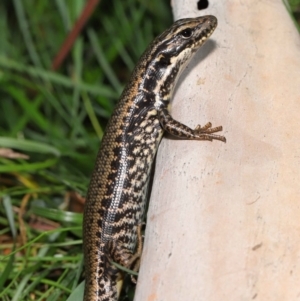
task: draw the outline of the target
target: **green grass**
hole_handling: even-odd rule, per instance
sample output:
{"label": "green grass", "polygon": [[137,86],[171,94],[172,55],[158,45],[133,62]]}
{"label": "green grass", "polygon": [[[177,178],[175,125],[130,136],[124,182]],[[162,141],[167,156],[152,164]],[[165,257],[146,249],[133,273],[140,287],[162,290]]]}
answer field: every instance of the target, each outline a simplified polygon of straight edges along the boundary
{"label": "green grass", "polygon": [[[51,71],[51,64],[62,43],[81,12],[86,1],[80,0],[61,1],[16,0],[0,2],[0,146],[14,151],[17,158],[0,157],[0,300],[66,300],[73,293],[69,300],[80,300],[84,289],[80,284],[83,279],[82,229],[82,212],[85,194],[105,125],[122,90],[137,60],[151,40],[172,23],[169,1],[154,0],[102,1],[78,38],[65,62],[57,72]],[[122,300],[133,300],[133,285],[129,284],[124,290]]]}
{"label": "green grass", "polygon": [[295,25],[300,33],[300,0],[285,0],[285,4],[287,1],[288,5],[286,5],[287,9],[289,12],[291,16],[294,20]]}

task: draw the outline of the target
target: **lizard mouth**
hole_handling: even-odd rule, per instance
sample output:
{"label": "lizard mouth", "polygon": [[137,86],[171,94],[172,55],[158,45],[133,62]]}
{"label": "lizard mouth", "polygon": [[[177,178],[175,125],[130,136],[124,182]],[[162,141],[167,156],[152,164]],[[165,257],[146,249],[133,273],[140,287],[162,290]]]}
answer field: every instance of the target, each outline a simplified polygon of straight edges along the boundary
{"label": "lizard mouth", "polygon": [[[199,32],[197,38],[196,36],[195,50],[197,49],[205,43],[206,41],[212,34],[216,28],[217,26],[217,19],[213,16],[206,16],[199,25],[196,31],[197,32],[198,31]],[[204,17],[199,17],[202,18]]]}

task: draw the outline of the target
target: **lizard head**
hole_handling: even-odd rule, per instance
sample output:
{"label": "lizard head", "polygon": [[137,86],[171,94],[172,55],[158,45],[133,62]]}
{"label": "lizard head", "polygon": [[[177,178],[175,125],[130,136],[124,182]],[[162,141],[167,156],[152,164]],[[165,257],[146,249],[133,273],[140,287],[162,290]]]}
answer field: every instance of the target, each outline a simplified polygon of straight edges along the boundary
{"label": "lizard head", "polygon": [[209,15],[195,18],[191,18],[181,19],[177,21],[167,30],[158,37],[157,37],[153,43],[158,43],[152,48],[155,48],[157,55],[157,59],[165,60],[174,61],[181,61],[188,60],[205,42],[211,35],[214,31],[217,26],[217,19],[213,16]]}
{"label": "lizard head", "polygon": [[165,31],[152,42],[148,49],[144,54],[143,59],[145,63],[143,67],[147,75],[147,79],[148,83],[146,85],[150,91],[152,86],[154,94],[159,96],[159,100],[155,103],[158,107],[163,103],[169,101],[177,80],[181,72],[191,59],[196,51],[201,47],[214,31],[217,26],[217,19],[213,16],[209,15],[200,17],[181,19],[175,22],[170,28]]}

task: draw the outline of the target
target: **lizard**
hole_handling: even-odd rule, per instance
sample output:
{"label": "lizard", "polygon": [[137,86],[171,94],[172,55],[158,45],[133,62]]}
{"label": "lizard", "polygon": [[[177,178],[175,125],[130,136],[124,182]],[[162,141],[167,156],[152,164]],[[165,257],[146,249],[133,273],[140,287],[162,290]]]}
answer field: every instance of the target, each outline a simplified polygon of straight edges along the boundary
{"label": "lizard", "polygon": [[155,39],[149,46],[139,60],[133,72],[107,125],[96,160],[88,191],[84,210],[83,231],[83,240],[85,263],[85,286],[84,301],[113,301],[117,300],[116,282],[120,274],[118,269],[112,261],[129,268],[135,266],[141,252],[140,227],[145,210],[149,176],[158,147],[164,131],[180,139],[197,140],[218,140],[226,142],[226,138],[215,133],[222,131],[222,126],[213,127],[210,122],[202,127],[198,125],[194,130],[174,119],[170,114],[170,103],[176,83],[182,71],[197,51],[211,35],[217,26],[217,18],[209,15],[200,17],[180,19]]}

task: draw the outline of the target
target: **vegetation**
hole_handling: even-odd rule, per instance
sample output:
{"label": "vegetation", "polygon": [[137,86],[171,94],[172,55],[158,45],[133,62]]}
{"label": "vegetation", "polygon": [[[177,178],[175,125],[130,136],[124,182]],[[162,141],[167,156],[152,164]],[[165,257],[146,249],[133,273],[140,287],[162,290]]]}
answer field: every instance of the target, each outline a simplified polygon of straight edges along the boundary
{"label": "vegetation", "polygon": [[[16,0],[12,1],[1,1],[0,8],[0,155],[0,300],[66,300],[82,280],[83,265],[81,224],[84,198],[95,159],[105,125],[129,75],[140,55],[153,38],[172,23],[169,1],[152,0],[104,1],[99,3],[65,60],[56,72],[52,70],[53,61],[68,33],[72,29],[88,1],[80,0],[60,1]],[[132,300],[132,290],[126,285],[123,300]],[[70,300],[82,295],[83,288],[79,287]]]}

